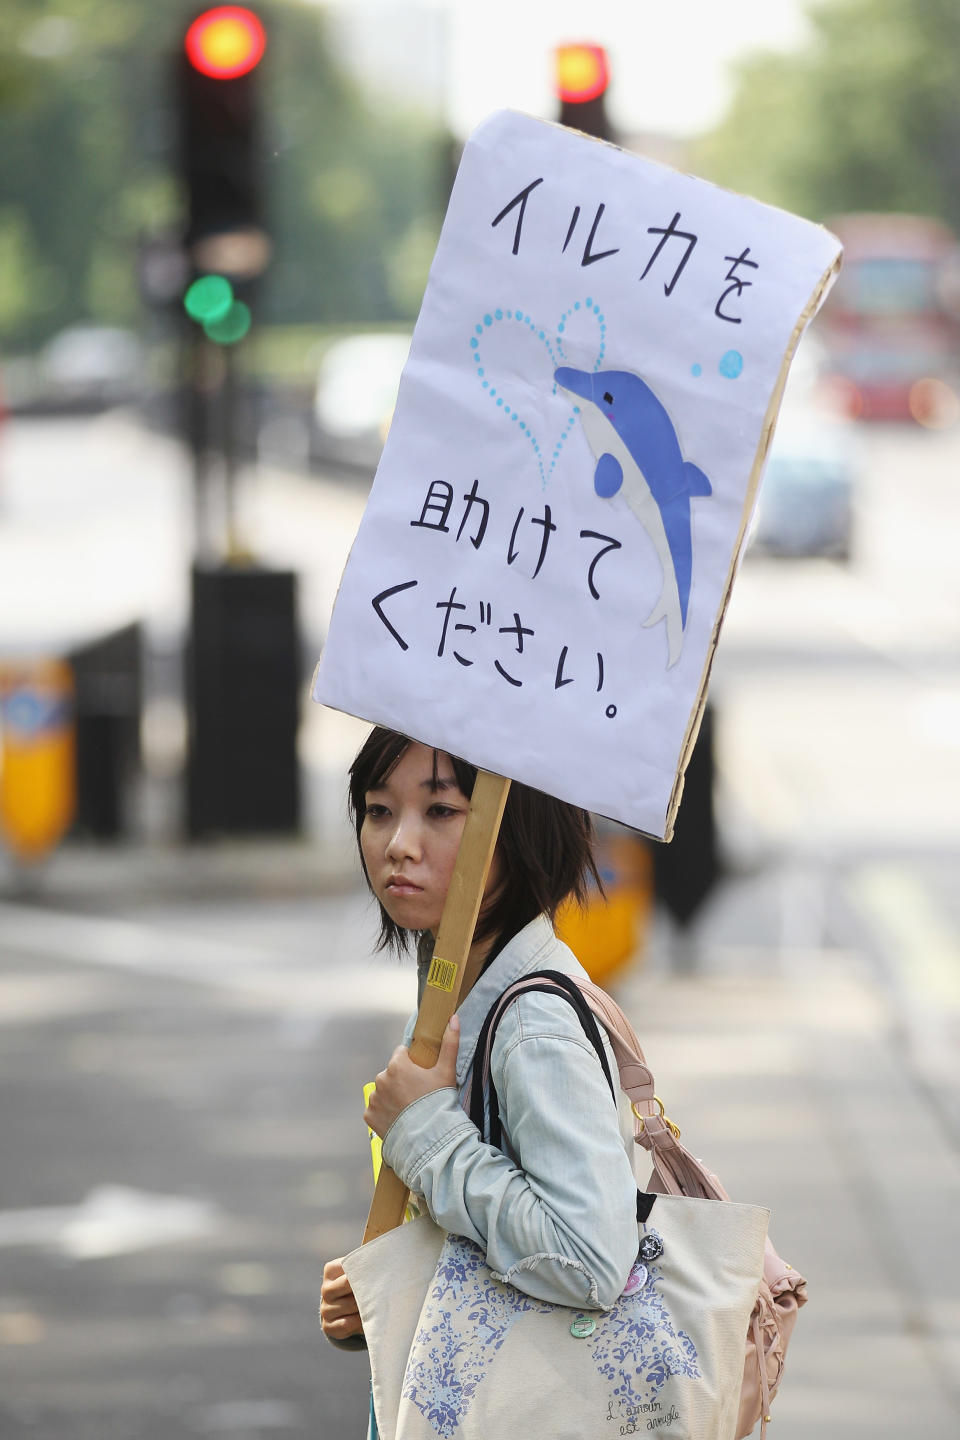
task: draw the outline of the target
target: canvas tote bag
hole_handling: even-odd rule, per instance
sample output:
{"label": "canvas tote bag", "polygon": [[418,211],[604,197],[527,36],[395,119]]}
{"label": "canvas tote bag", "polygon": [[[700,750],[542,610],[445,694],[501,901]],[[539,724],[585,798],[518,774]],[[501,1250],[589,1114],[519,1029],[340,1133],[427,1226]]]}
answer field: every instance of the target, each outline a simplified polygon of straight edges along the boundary
{"label": "canvas tote bag", "polygon": [[[638,1254],[622,1295],[608,1312],[580,1310],[539,1300],[493,1278],[481,1246],[443,1231],[425,1215],[354,1250],[342,1262],[357,1301],[370,1356],[374,1408],[381,1440],[492,1440],[501,1435],[523,1436],[523,1440],[604,1440],[622,1435],[661,1433],[673,1440],[735,1440],[741,1401],[745,1338],[763,1272],[768,1210],[704,1197],[697,1193],[638,1196]],[[627,1060],[611,1034],[625,1088],[645,1129],[655,1134],[662,1123],[647,1067]],[[494,1008],[498,1015],[528,983],[521,981],[504,993]],[[490,1061],[478,1042],[476,1065]]]}

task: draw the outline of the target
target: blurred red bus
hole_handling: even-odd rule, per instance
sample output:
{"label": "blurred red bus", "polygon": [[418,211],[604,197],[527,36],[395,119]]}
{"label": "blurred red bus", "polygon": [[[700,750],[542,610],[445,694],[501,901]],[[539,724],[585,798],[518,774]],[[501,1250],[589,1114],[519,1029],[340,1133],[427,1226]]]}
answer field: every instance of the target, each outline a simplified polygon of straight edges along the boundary
{"label": "blurred red bus", "polygon": [[851,415],[874,419],[912,420],[940,429],[960,418],[960,255],[955,236],[944,223],[930,216],[858,213],[833,217],[825,222],[844,244],[843,266],[825,305],[817,327],[827,351],[829,372],[844,407]]}

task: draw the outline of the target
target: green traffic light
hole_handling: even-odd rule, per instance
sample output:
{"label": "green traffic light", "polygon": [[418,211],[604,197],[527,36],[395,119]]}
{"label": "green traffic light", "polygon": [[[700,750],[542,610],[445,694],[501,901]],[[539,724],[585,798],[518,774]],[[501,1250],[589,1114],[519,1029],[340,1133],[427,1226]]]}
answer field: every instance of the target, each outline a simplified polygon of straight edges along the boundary
{"label": "green traffic light", "polygon": [[233,290],[229,281],[222,276],[213,274],[200,277],[191,284],[186,292],[183,302],[187,314],[194,320],[206,326],[211,323],[216,323],[228,315],[234,302]]}
{"label": "green traffic light", "polygon": [[222,315],[204,322],[204,331],[208,338],[216,343],[226,345],[235,343],[244,338],[250,329],[252,316],[249,308],[244,302],[234,300],[227,311]]}

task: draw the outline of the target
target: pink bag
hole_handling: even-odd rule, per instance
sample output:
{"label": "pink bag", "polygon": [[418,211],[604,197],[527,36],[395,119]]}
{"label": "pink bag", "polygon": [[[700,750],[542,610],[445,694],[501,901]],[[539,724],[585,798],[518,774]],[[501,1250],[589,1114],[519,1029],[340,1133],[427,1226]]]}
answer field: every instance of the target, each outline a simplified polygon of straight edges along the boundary
{"label": "pink bag", "polygon": [[[730,1198],[719,1180],[679,1142],[679,1129],[666,1116],[634,1029],[616,1002],[593,982],[576,980],[576,985],[607,1032],[617,1061],[621,1087],[630,1099],[635,1121],[635,1141],[650,1152],[654,1165],[646,1191],[726,1201]],[[806,1280],[790,1265],[781,1259],[767,1238],[762,1280],[745,1339],[745,1359],[736,1440],[744,1440],[761,1421],[761,1437],[765,1435],[771,1404],[780,1384],[786,1351],[799,1309],[807,1300]],[[498,1015],[526,988],[541,987],[550,972],[541,972],[514,983],[504,992],[493,1014]],[[484,1089],[489,1079],[490,1044],[481,1059]],[[568,983],[574,978],[561,976]]]}

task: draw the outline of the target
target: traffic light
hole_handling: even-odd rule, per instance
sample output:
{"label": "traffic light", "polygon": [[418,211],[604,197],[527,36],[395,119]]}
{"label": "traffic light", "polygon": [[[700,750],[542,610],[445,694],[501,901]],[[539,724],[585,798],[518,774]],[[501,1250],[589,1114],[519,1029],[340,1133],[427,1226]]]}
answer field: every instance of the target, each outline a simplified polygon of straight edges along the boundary
{"label": "traffic light", "polygon": [[606,52],[603,47],[586,43],[570,43],[555,48],[555,92],[560,104],[559,122],[600,139],[611,140],[612,133],[605,107],[605,96],[609,80],[609,68]]}
{"label": "traffic light", "polygon": [[251,313],[248,305],[235,297],[233,287],[227,278],[220,274],[205,274],[192,281],[183,298],[183,307],[189,318],[201,325],[207,338],[220,345],[233,344],[244,338],[251,326]]}
{"label": "traffic light", "polygon": [[259,132],[258,71],[266,46],[266,33],[258,16],[246,7],[225,5],[200,12],[186,30],[178,64],[180,136],[180,167],[188,201],[187,245],[196,269],[219,272],[238,279],[254,278],[264,269],[269,251],[265,232]]}

